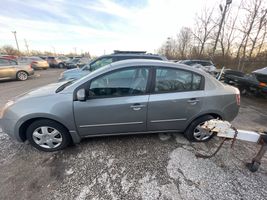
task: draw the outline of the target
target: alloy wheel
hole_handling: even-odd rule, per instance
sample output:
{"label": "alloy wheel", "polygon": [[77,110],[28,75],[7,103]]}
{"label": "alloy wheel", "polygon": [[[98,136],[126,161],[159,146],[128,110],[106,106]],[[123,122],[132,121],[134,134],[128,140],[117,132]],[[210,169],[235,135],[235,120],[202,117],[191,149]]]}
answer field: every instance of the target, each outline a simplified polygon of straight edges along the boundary
{"label": "alloy wheel", "polygon": [[27,80],[28,76],[29,75],[25,72],[21,71],[22,72],[18,72],[17,76],[19,80],[23,80],[21,81]]}
{"label": "alloy wheel", "polygon": [[194,138],[198,141],[202,141],[206,140],[211,137],[213,133],[210,131],[204,128],[202,128],[202,124],[203,126],[205,122],[203,122],[199,124],[194,130],[193,134]]}

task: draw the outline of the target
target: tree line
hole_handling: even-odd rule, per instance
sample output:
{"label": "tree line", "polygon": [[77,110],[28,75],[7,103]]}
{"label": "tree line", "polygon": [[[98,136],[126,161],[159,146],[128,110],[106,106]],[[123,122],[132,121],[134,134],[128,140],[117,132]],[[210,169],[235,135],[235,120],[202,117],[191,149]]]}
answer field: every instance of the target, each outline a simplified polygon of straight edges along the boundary
{"label": "tree line", "polygon": [[[21,56],[61,56],[64,54],[59,54],[54,52],[46,51],[39,51],[35,50],[27,51],[19,51],[13,47],[9,45],[5,45],[1,47],[0,48],[0,54],[6,55]],[[89,52],[84,52],[80,54],[76,53],[68,53],[63,55],[66,56],[72,56],[70,57],[77,56],[83,56],[91,58],[91,56]]]}
{"label": "tree line", "polygon": [[167,58],[176,60],[185,59],[211,59],[216,65],[220,67],[224,66],[229,67],[243,71],[250,71],[256,68],[267,66],[267,9],[265,0],[242,0],[238,6],[231,5],[232,0],[226,0],[225,6],[220,5],[219,8],[203,8],[196,16],[194,25],[191,27],[182,27],[175,37],[168,37],[167,39],[159,49],[158,53],[165,55]]}

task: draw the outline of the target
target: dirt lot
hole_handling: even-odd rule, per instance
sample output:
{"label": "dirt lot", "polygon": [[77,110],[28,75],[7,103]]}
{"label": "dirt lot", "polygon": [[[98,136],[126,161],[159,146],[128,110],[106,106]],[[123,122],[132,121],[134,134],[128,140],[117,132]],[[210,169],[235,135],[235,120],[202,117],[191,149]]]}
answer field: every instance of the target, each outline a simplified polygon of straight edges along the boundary
{"label": "dirt lot", "polygon": [[[79,200],[86,199],[172,199],[176,200],[183,199],[258,199],[266,199],[267,195],[266,185],[267,181],[267,160],[265,156],[259,171],[255,173],[249,172],[245,167],[245,163],[251,160],[259,147],[248,143],[237,142],[234,149],[230,149],[230,143],[226,144],[216,157],[209,159],[195,158],[195,151],[206,152],[213,151],[218,144],[218,139],[214,139],[207,143],[190,143],[180,134],[157,134],[124,136],[93,138],[85,140],[80,144],[56,153],[45,153],[37,151],[27,144],[20,144],[12,140],[5,133],[0,133],[0,199],[10,200],[19,199],[75,199]],[[249,129],[266,128],[267,116],[267,101],[262,99],[242,98],[242,104],[239,115],[233,123],[238,128]],[[56,81],[61,71],[57,70],[38,71],[39,76],[24,82],[0,82],[0,107],[8,99],[39,86]]]}

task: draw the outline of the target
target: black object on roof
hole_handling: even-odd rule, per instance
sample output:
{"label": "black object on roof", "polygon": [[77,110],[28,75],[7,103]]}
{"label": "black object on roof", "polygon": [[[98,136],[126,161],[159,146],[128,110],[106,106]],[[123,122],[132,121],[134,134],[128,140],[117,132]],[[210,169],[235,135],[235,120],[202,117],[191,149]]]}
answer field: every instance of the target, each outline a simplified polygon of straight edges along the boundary
{"label": "black object on roof", "polygon": [[147,52],[145,51],[128,51],[114,50],[114,54],[144,54]]}

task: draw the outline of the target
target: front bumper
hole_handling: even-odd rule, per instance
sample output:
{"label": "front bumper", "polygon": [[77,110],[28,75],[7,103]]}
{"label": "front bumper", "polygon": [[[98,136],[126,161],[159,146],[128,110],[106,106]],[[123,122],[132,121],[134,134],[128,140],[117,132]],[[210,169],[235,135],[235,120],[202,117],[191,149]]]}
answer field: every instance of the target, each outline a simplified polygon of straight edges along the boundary
{"label": "front bumper", "polygon": [[22,142],[21,137],[20,139],[18,132],[16,135],[15,126],[16,128],[16,123],[17,121],[16,120],[6,119],[0,119],[0,132],[8,134],[10,137],[20,142]]}

